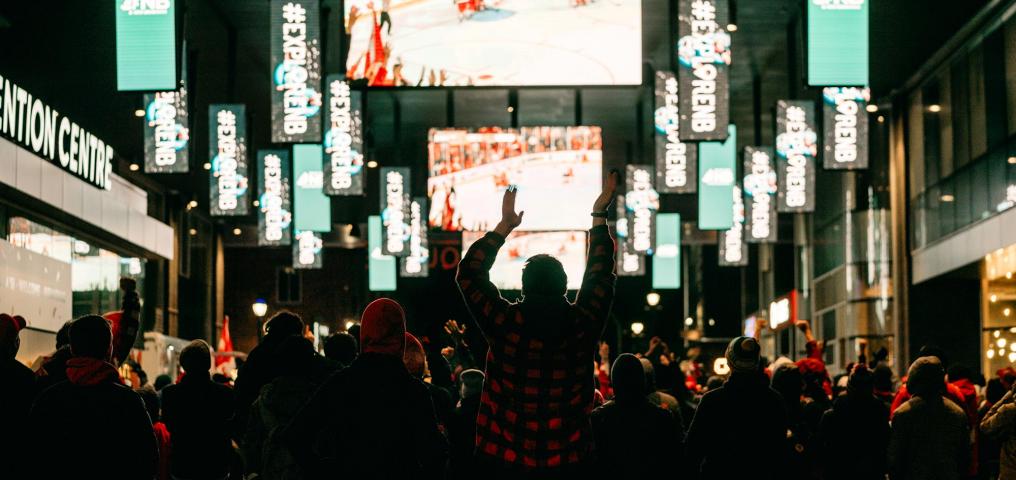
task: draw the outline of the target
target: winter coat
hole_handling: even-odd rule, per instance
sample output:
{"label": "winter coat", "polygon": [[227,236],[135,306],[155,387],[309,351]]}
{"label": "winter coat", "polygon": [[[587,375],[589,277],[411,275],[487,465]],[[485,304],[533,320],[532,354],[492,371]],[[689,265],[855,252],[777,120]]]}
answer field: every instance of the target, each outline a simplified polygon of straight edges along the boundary
{"label": "winter coat", "polygon": [[989,437],[1001,446],[1000,456],[998,460],[999,470],[999,478],[1004,479],[1016,478],[1016,405],[1011,389],[1001,400],[995,403],[987,413],[980,425],[981,433]]}
{"label": "winter coat", "polygon": [[19,478],[14,469],[23,463],[21,445],[22,436],[26,430],[26,420],[36,393],[35,376],[33,372],[13,357],[0,361],[0,424],[4,425],[0,429],[0,478]]}
{"label": "winter coat", "polygon": [[289,427],[282,433],[305,478],[346,478],[369,479],[407,478],[439,478],[443,472],[447,451],[447,442],[438,427],[429,393],[423,383],[409,374],[399,356],[367,352],[358,356],[349,367],[336,373],[327,380],[298,414]]}
{"label": "winter coat", "polygon": [[233,413],[234,397],[232,388],[213,382],[206,374],[186,374],[178,384],[167,386],[162,392],[162,420],[171,435],[173,446],[171,462],[171,471],[174,476],[190,479],[223,478],[228,472],[229,459],[232,454],[229,432],[229,421]]}
{"label": "winter coat", "polygon": [[305,376],[282,376],[274,380],[263,388],[260,395],[251,408],[248,420],[248,425],[242,448],[246,474],[257,473],[264,480],[300,478],[296,464],[281,433],[313,395],[320,383]]}
{"label": "winter coat", "polygon": [[[872,395],[867,397],[861,396],[840,396],[834,403],[832,409],[823,414],[818,433],[818,441],[821,452],[821,464],[824,468],[823,478],[830,480],[883,480],[887,471],[886,462],[886,454],[889,438],[889,426],[888,409],[881,400]],[[850,461],[844,462],[844,455],[848,455]]]}
{"label": "winter coat", "polygon": [[644,397],[611,401],[596,409],[591,414],[596,460],[601,478],[654,478],[661,472],[674,472],[674,468],[681,465],[681,425],[670,411],[654,405]]}
{"label": "winter coat", "polygon": [[28,455],[34,479],[97,479],[110,480],[125,479],[150,480],[157,474],[158,450],[152,424],[144,404],[139,395],[126,386],[112,381],[108,381],[92,385],[77,385],[65,380],[40,393],[32,407],[24,450]]}
{"label": "winter coat", "polygon": [[469,397],[463,398],[452,413],[446,427],[448,434],[450,446],[450,478],[454,480],[462,480],[479,478],[474,453],[475,448],[476,420],[480,405],[480,394]]}
{"label": "winter coat", "polygon": [[891,432],[888,453],[888,464],[891,480],[921,480],[925,479],[950,480],[963,478],[967,470],[971,448],[967,416],[958,405],[939,396],[928,398],[912,397],[895,411],[892,417]]}
{"label": "winter coat", "polygon": [[701,478],[726,478],[781,479],[786,477],[778,470],[785,464],[780,459],[784,453],[787,433],[787,418],[783,401],[779,394],[768,386],[768,378],[760,373],[743,373],[735,372],[722,387],[705,394],[699,404],[685,440],[687,461],[694,471],[701,471]]}

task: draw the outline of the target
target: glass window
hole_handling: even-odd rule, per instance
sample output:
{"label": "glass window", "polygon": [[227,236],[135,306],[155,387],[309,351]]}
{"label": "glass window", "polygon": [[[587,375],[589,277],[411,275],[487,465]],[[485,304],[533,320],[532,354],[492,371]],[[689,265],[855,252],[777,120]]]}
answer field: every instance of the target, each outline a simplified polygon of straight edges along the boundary
{"label": "glass window", "polygon": [[1006,95],[1006,65],[1004,40],[1003,35],[1005,29],[999,29],[989,35],[985,40],[983,46],[983,52],[984,60],[983,64],[986,125],[986,135],[988,148],[992,149],[1004,143],[1007,136],[1008,127],[1007,122],[1008,117]]}

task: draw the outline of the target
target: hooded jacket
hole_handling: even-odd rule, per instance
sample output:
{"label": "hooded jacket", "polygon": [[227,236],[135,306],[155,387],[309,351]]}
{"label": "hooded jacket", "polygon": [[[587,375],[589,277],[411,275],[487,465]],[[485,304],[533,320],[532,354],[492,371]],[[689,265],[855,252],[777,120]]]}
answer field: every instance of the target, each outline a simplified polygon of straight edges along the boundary
{"label": "hooded jacket", "polygon": [[205,372],[187,373],[179,383],[165,387],[162,392],[162,420],[170,434],[173,444],[173,454],[170,467],[173,475],[188,479],[221,478],[228,472],[228,464],[231,453],[230,432],[230,421],[233,412],[234,398],[233,390],[227,386],[213,382]]}
{"label": "hooded jacket", "polygon": [[1000,401],[996,402],[986,414],[980,425],[981,433],[999,442],[1001,446],[1001,453],[999,459],[999,479],[1016,478],[1016,406],[1012,389],[1003,396]]}

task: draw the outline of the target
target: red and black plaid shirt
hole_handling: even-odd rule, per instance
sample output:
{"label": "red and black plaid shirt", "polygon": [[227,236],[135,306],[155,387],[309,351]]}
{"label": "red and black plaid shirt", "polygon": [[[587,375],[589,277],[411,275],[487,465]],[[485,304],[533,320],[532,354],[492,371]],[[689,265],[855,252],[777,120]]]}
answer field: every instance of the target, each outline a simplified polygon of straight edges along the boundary
{"label": "red and black plaid shirt", "polygon": [[489,343],[486,359],[486,374],[476,426],[477,453],[523,469],[561,467],[584,462],[590,454],[592,443],[589,415],[593,407],[594,353],[613,300],[615,276],[615,247],[606,225],[590,229],[586,269],[581,288],[574,303],[567,305],[566,332],[559,344],[547,344],[528,333],[520,304],[506,301],[489,279],[489,271],[504,240],[500,235],[489,233],[471,246],[460,264],[457,279],[467,305]]}

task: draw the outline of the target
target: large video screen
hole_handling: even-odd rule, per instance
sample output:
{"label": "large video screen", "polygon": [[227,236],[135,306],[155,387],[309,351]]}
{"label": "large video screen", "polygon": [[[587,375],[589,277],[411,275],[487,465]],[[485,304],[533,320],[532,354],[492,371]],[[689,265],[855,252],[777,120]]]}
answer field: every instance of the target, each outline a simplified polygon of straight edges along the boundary
{"label": "large video screen", "polygon": [[349,79],[367,79],[370,86],[446,86],[623,85],[641,84],[641,0],[345,0],[346,33],[351,38],[346,72]]}
{"label": "large video screen", "polygon": [[526,212],[520,230],[585,230],[590,226],[589,210],[602,188],[602,141],[600,127],[532,127],[518,129],[485,128],[476,131],[431,129],[429,136],[429,168],[428,191],[431,201],[429,223],[431,227],[447,230],[485,231],[494,228],[500,219],[502,194],[509,185],[518,185],[517,210]]}
{"label": "large video screen", "polygon": [[[540,254],[552,255],[562,263],[567,276],[567,289],[572,290],[579,290],[585,268],[586,244],[586,235],[585,231],[527,232],[517,231],[509,235],[499,252],[490,273],[490,280],[501,290],[522,290],[522,271],[526,261],[533,256]],[[467,250],[476,241],[483,237],[484,232],[464,232],[462,242],[463,251]]]}

